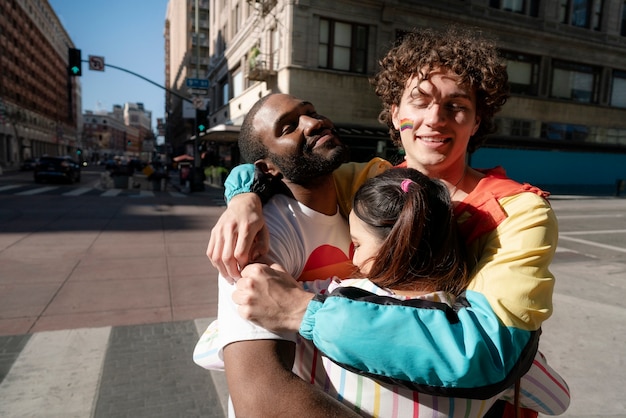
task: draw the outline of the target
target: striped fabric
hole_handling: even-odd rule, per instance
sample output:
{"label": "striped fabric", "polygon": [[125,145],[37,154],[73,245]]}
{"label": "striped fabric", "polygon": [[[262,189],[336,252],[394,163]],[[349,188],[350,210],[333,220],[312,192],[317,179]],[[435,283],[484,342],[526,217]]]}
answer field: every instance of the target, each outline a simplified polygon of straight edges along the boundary
{"label": "striped fabric", "polygon": [[[382,383],[368,377],[353,373],[343,368],[322,355],[309,340],[300,337],[298,341],[294,371],[297,375],[366,416],[383,417],[481,417],[499,397],[512,402],[514,394],[513,387],[503,393],[499,396],[485,400],[479,400],[433,396]],[[521,405],[547,415],[555,415],[564,412],[569,405],[569,390],[566,383],[554,370],[549,367],[544,356],[538,353],[531,369],[522,379],[521,392]],[[339,282],[334,280],[328,290],[329,292],[338,286],[350,286],[357,287],[379,295],[403,298],[378,287],[366,279],[352,279]],[[434,292],[419,298],[452,304],[455,297],[443,292]],[[390,355],[394,355],[390,348]]]}

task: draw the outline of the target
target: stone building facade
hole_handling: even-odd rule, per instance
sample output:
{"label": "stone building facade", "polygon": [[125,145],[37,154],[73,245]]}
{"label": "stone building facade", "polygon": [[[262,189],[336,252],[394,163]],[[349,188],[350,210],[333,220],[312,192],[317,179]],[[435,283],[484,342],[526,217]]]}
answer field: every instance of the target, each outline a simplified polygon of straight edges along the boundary
{"label": "stone building facade", "polygon": [[[232,135],[250,107],[258,98],[271,92],[289,93],[312,101],[321,113],[328,115],[342,128],[343,138],[350,143],[360,160],[376,155],[389,156],[395,153],[377,119],[380,105],[367,79],[377,71],[377,61],[404,32],[415,27],[471,26],[495,39],[507,60],[513,95],[498,118],[499,131],[487,145],[494,148],[562,152],[564,167],[575,153],[592,153],[601,165],[603,155],[619,154],[626,158],[626,3],[622,0],[422,0],[211,0],[209,23],[210,62],[205,76],[209,81],[209,130],[203,139],[209,143],[233,142],[237,135]],[[606,178],[626,175],[616,165]],[[224,131],[223,126],[235,128]]]}

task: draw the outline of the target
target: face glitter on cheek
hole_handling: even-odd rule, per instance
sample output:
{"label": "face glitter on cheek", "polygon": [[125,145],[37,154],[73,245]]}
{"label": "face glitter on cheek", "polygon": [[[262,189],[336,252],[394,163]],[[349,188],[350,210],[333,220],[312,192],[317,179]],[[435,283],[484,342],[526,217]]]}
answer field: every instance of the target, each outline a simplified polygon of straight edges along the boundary
{"label": "face glitter on cheek", "polygon": [[403,131],[407,129],[413,129],[413,121],[409,119],[401,119],[400,124],[400,131]]}

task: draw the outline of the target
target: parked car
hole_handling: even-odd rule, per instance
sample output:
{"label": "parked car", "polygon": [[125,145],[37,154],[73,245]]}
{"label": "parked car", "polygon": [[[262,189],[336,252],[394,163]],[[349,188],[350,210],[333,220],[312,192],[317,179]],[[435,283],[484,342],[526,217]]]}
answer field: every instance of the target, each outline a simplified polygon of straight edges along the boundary
{"label": "parked car", "polygon": [[23,171],[29,171],[34,170],[34,168],[37,162],[37,160],[33,158],[29,158],[24,160],[20,166],[20,170]]}
{"label": "parked car", "polygon": [[81,166],[75,161],[68,157],[50,157],[46,156],[39,159],[34,169],[34,180],[38,183],[48,180],[57,180],[66,181],[70,183],[80,182],[81,176]]}

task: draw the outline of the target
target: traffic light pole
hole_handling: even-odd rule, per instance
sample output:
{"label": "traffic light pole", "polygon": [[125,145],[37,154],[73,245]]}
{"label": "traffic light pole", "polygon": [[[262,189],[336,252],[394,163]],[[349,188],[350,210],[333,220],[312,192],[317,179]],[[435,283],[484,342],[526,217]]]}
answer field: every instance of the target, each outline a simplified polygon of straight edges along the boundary
{"label": "traffic light pole", "polygon": [[[159,84],[139,74],[121,67],[106,63],[104,63],[104,66],[116,69],[127,73],[133,75],[146,81],[162,89],[187,102],[192,103],[192,100],[177,93],[171,90],[166,87]],[[89,61],[83,60],[81,62],[87,62]]]}
{"label": "traffic light pole", "polygon": [[[195,191],[199,191],[204,190],[204,184],[200,164],[200,156],[197,149],[197,141],[198,133],[196,133],[194,141],[194,163],[193,178],[194,184],[192,188]],[[127,73],[137,77],[151,84],[164,90],[186,102],[193,103],[191,99],[183,96],[178,93],[167,88],[139,74],[124,68],[103,62],[104,67],[110,67]],[[196,119],[194,125],[194,130],[197,130],[197,111],[196,113]],[[86,60],[81,60],[81,62],[90,62]]]}

